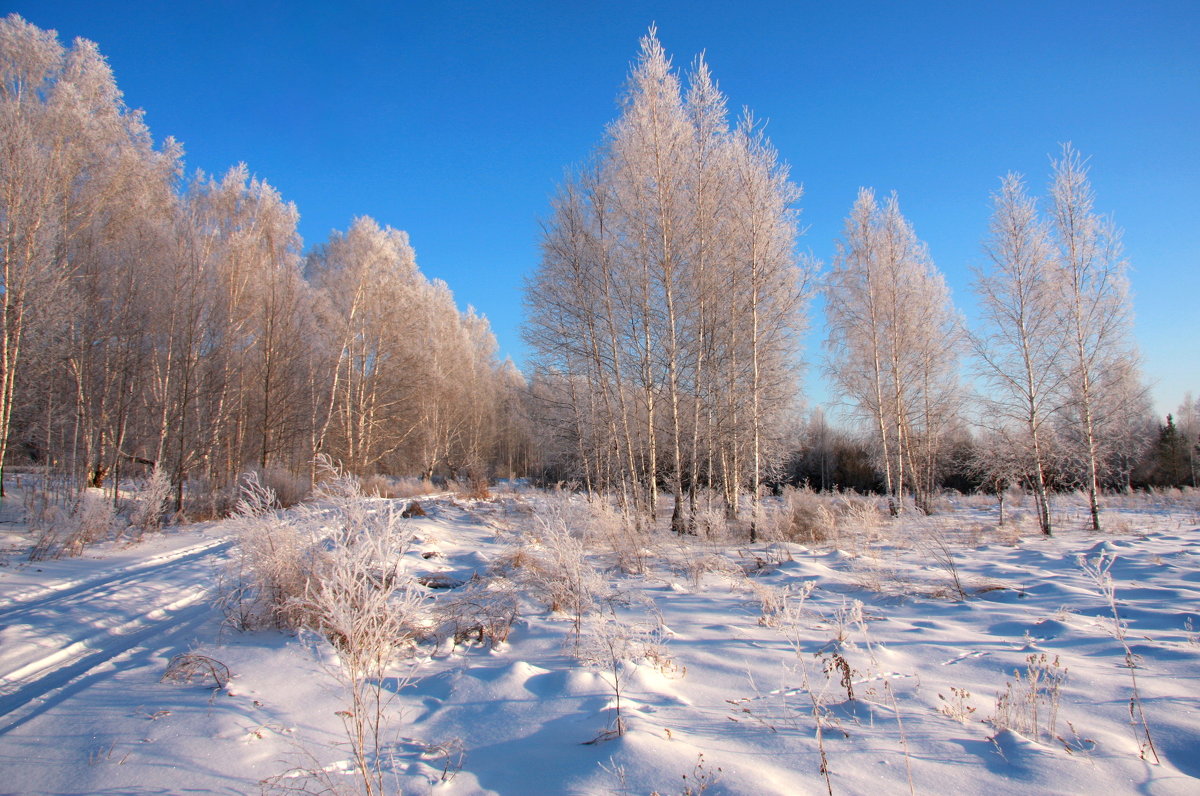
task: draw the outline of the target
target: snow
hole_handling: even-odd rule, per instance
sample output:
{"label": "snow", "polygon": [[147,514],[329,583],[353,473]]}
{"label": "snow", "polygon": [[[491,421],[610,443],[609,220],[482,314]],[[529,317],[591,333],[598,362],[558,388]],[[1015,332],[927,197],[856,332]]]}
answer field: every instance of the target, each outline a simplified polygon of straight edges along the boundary
{"label": "snow", "polygon": [[[1139,505],[1108,510],[1106,520],[1118,533],[1085,532],[1083,515],[1064,499],[1059,534],[1051,539],[996,530],[989,507],[968,505],[926,520],[900,519],[833,547],[656,537],[644,574],[622,574],[602,552],[588,554],[611,598],[576,641],[572,617],[550,613],[527,591],[510,637],[498,646],[430,640],[389,679],[388,785],[395,792],[454,794],[651,793],[786,794],[826,792],[817,722],[834,793],[883,794],[914,792],[959,794],[1108,793],[1192,794],[1200,792],[1200,523],[1194,508]],[[234,538],[227,523],[173,528],[136,546],[100,546],[81,558],[26,564],[11,556],[0,569],[0,791],[19,793],[254,793],[264,780],[318,791],[319,778],[352,791],[357,783],[339,716],[348,702],[332,672],[338,661],[328,645],[311,636],[230,630],[209,598]],[[486,575],[536,523],[522,494],[493,501],[421,500],[430,515],[410,520],[417,542],[407,561],[414,572],[459,582]],[[988,723],[1008,683],[1019,696],[1032,658],[1037,674],[1062,676],[1054,733],[1047,731],[1050,701],[1038,702],[1040,733]],[[1157,764],[1131,714],[1131,671],[1107,600],[1077,558],[1093,561],[1114,556],[1111,575]],[[614,737],[613,668],[585,648],[608,629],[656,650],[617,662],[625,734]],[[222,662],[234,675],[222,689],[209,680],[162,681],[171,658],[190,651]],[[948,572],[919,540],[935,532],[948,541],[969,599],[954,600]],[[450,599],[459,589],[429,589],[429,604]]]}

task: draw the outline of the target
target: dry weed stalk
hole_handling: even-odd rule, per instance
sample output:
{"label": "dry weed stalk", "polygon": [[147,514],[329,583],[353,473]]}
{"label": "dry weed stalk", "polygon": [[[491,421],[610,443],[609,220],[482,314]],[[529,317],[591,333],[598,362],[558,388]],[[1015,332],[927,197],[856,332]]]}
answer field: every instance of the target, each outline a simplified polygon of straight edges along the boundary
{"label": "dry weed stalk", "polygon": [[1082,555],[1077,558],[1080,567],[1092,580],[1106,601],[1112,615],[1110,633],[1121,645],[1124,652],[1124,664],[1131,679],[1131,694],[1129,702],[1130,721],[1139,747],[1139,755],[1144,761],[1149,753],[1157,764],[1161,763],[1150,732],[1140,692],[1136,673],[1139,657],[1134,653],[1127,640],[1127,623],[1120,618],[1117,602],[1114,581],[1111,571],[1117,557],[1103,552],[1093,561]]}
{"label": "dry weed stalk", "polygon": [[997,731],[1010,729],[1020,733],[1033,740],[1040,740],[1043,734],[1056,738],[1056,725],[1061,695],[1061,687],[1066,678],[1067,670],[1061,666],[1058,655],[1051,659],[1046,653],[1028,655],[1025,673],[1014,669],[1014,682],[1006,682],[1004,691],[997,694],[994,712],[988,721]]}

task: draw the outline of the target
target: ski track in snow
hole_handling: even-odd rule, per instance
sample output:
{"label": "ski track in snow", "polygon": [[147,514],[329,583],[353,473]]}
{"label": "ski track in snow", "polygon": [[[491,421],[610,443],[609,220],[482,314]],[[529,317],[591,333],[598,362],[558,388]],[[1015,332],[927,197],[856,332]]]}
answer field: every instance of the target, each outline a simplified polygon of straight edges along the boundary
{"label": "ski track in snow", "polygon": [[154,555],[143,561],[76,578],[66,578],[40,588],[19,593],[0,606],[0,737],[106,676],[151,643],[157,649],[176,644],[185,648],[212,610],[206,602],[212,567],[230,549],[230,539],[216,539]]}

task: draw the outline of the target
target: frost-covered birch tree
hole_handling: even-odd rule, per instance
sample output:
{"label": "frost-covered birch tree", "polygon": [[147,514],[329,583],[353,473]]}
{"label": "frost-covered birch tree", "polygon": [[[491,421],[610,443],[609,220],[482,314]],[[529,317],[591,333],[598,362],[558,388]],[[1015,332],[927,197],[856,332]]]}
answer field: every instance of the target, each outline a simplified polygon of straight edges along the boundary
{"label": "frost-covered birch tree", "polygon": [[895,511],[902,510],[904,493],[911,488],[919,508],[925,511],[934,485],[941,440],[959,414],[958,365],[960,345],[957,318],[943,277],[937,272],[926,249],[902,214],[894,194],[881,207],[870,189],[862,189],[850,213],[825,290],[828,331],[827,368],[839,393],[870,423],[876,434],[884,483]]}
{"label": "frost-covered birch tree", "polygon": [[1068,143],[1054,164],[1050,193],[1050,226],[1056,251],[1054,281],[1064,313],[1064,331],[1070,343],[1061,364],[1068,399],[1064,407],[1065,437],[1073,466],[1088,496],[1093,530],[1101,530],[1099,497],[1107,452],[1117,433],[1120,408],[1104,401],[1101,395],[1105,374],[1124,363],[1138,359],[1132,336],[1132,311],[1120,232],[1110,219],[1096,214],[1086,160]]}
{"label": "frost-covered birch tree", "polygon": [[[70,429],[76,451],[88,446],[89,454],[73,457],[73,467],[79,474],[113,455],[112,415],[93,390],[118,391],[126,401],[132,385],[95,385],[95,376],[104,374],[103,358],[127,349],[129,339],[100,349],[82,343],[77,334],[82,330],[94,339],[96,330],[85,330],[70,313],[88,291],[103,287],[93,278],[102,261],[123,246],[130,254],[142,247],[134,240],[154,222],[134,216],[142,198],[172,178],[177,154],[170,143],[162,153],[154,152],[140,115],[126,108],[108,66],[94,43],[79,38],[69,48],[61,45],[53,31],[42,31],[14,14],[0,20],[0,288],[5,299],[0,304],[0,496],[3,492],[3,464],[11,438],[14,409],[31,396],[18,394],[30,334],[58,347],[49,361],[66,361],[66,371],[44,374],[76,388],[72,396],[56,405],[79,418],[84,427]],[[49,418],[44,431],[53,439],[55,420]],[[29,385],[39,391],[50,383]],[[74,355],[86,353],[87,362]]]}
{"label": "frost-covered birch tree", "polygon": [[744,492],[755,495],[779,449],[771,445],[781,414],[796,394],[794,344],[805,272],[796,265],[794,201],[799,194],[770,144],[752,122],[730,131],[724,101],[702,58],[685,81],[675,72],[653,29],[643,40],[624,93],[621,116],[611,125],[592,162],[568,176],[544,225],[542,264],[526,286],[526,338],[534,350],[541,412],[559,433],[560,453],[555,459],[590,487],[614,491],[639,515],[653,517],[661,484],[672,493],[672,527],[681,533],[692,528],[699,488],[718,489],[733,515]]}
{"label": "frost-covered birch tree", "polygon": [[1020,452],[1021,469],[1034,494],[1042,533],[1051,536],[1050,493],[1051,452],[1056,444],[1052,420],[1063,401],[1066,338],[1056,290],[1054,255],[1049,231],[1019,175],[1008,174],[993,198],[993,212],[984,248],[991,263],[988,269],[977,272],[974,287],[980,303],[979,328],[970,335],[979,373],[986,390],[982,399],[985,418],[1013,449]]}
{"label": "frost-covered birch tree", "polygon": [[53,31],[42,31],[14,15],[0,21],[0,332],[0,460],[26,461],[65,476],[72,488],[105,486],[115,499],[123,470],[170,472],[178,510],[189,486],[218,495],[248,469],[308,471],[316,454],[328,450],[358,472],[488,474],[503,436],[507,466],[530,457],[521,436],[513,373],[500,376],[495,340],[484,317],[457,309],[448,287],[421,277],[405,235],[364,221],[315,254],[311,282],[303,278],[296,208],[243,164],[216,178],[201,174],[183,183],[181,149],[170,139],[156,148],[140,112],[126,109],[112,73],[95,44],[81,39],[64,48]]}

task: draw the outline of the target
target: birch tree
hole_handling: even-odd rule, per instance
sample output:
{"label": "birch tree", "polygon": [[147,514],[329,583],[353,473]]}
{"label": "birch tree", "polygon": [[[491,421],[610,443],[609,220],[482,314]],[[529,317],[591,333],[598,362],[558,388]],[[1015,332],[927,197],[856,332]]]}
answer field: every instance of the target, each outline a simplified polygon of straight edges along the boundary
{"label": "birch tree", "polygon": [[79,264],[71,255],[77,252],[79,241],[116,199],[120,168],[132,155],[150,156],[138,115],[126,110],[109,69],[93,43],[80,39],[67,49],[59,44],[53,31],[42,31],[14,14],[0,20],[0,285],[5,299],[0,304],[0,497],[3,493],[3,465],[9,440],[19,372],[24,365],[26,334],[39,323],[49,323],[64,299]]}
{"label": "birch tree", "polygon": [[302,275],[296,208],[242,164],[215,179],[201,174],[183,184],[181,150],[170,138],[157,149],[139,111],[126,109],[113,76],[95,44],[82,40],[62,47],[52,31],[41,31],[13,14],[0,22],[0,294],[0,495],[7,449],[14,439],[31,461],[73,476],[73,487],[110,485],[115,499],[123,462],[159,467],[174,479],[176,509],[182,508],[189,479],[218,494],[246,468],[305,470],[318,452],[329,448],[357,472],[457,472],[483,479],[503,446],[507,470],[530,459],[515,375],[496,364],[496,343],[485,317],[457,310],[448,286],[423,278],[405,234],[363,218],[310,257],[310,282]]}
{"label": "birch tree", "polygon": [[306,273],[320,295],[324,333],[335,364],[325,391],[325,406],[318,420],[317,450],[333,453],[353,472],[364,473],[400,448],[415,431],[419,420],[411,399],[416,385],[406,390],[405,381],[417,373],[411,362],[418,355],[413,343],[420,339],[425,346],[433,342],[420,336],[418,294],[420,278],[407,234],[391,228],[382,228],[371,218],[358,218],[346,233],[335,233],[329,242],[310,254]]}
{"label": "birch tree", "polygon": [[885,486],[895,511],[902,511],[905,490],[912,488],[919,508],[927,510],[941,439],[957,415],[958,324],[943,277],[935,269],[926,249],[902,214],[895,194],[880,207],[872,190],[861,189],[851,212],[826,286],[828,369],[840,394],[849,401],[855,411],[869,420],[876,434]]}
{"label": "birch tree", "polygon": [[669,474],[675,504],[672,516],[672,529],[683,531],[680,374],[682,363],[683,308],[681,304],[686,263],[686,183],[691,130],[683,105],[680,82],[653,30],[642,41],[641,52],[629,79],[623,115],[613,124],[610,135],[610,166],[622,259],[626,264],[623,277],[635,285],[638,298],[640,385],[643,396],[648,448],[649,511],[654,511],[658,477],[658,423],[660,384],[665,381]]}
{"label": "birch tree", "polygon": [[971,335],[979,374],[987,388],[983,402],[984,418],[993,418],[991,424],[1021,456],[1022,469],[1035,496],[1040,530],[1046,537],[1052,534],[1050,507],[1050,453],[1054,444],[1053,417],[1061,405],[1065,389],[1064,368],[1067,341],[1056,288],[1054,254],[1049,231],[1019,175],[1008,174],[993,198],[993,212],[984,249],[992,264],[988,270],[977,272],[974,285],[980,304],[980,329]]}
{"label": "birch tree", "polygon": [[1062,361],[1065,385],[1068,391],[1067,438],[1083,487],[1088,493],[1092,527],[1101,530],[1099,492],[1114,415],[1102,411],[1103,403],[1099,394],[1104,374],[1124,361],[1136,360],[1137,352],[1132,340],[1132,313],[1120,234],[1110,219],[1099,216],[1094,209],[1094,193],[1090,185],[1086,160],[1068,143],[1054,164],[1050,192],[1052,237],[1057,250],[1055,280],[1065,312],[1064,330],[1069,340],[1069,355]]}
{"label": "birch tree", "polygon": [[[787,169],[778,165],[776,153],[749,115],[739,126],[733,141],[734,178],[731,193],[733,239],[737,242],[732,254],[733,272],[745,279],[744,292],[748,302],[742,317],[731,320],[746,327],[749,370],[752,511],[757,519],[761,485],[763,481],[768,437],[782,418],[778,410],[796,389],[794,361],[795,336],[802,326],[799,311],[807,275],[797,267],[794,247],[797,234],[796,215],[789,207],[800,197],[800,190],[789,181]],[[751,540],[755,540],[755,526],[751,525]]]}

